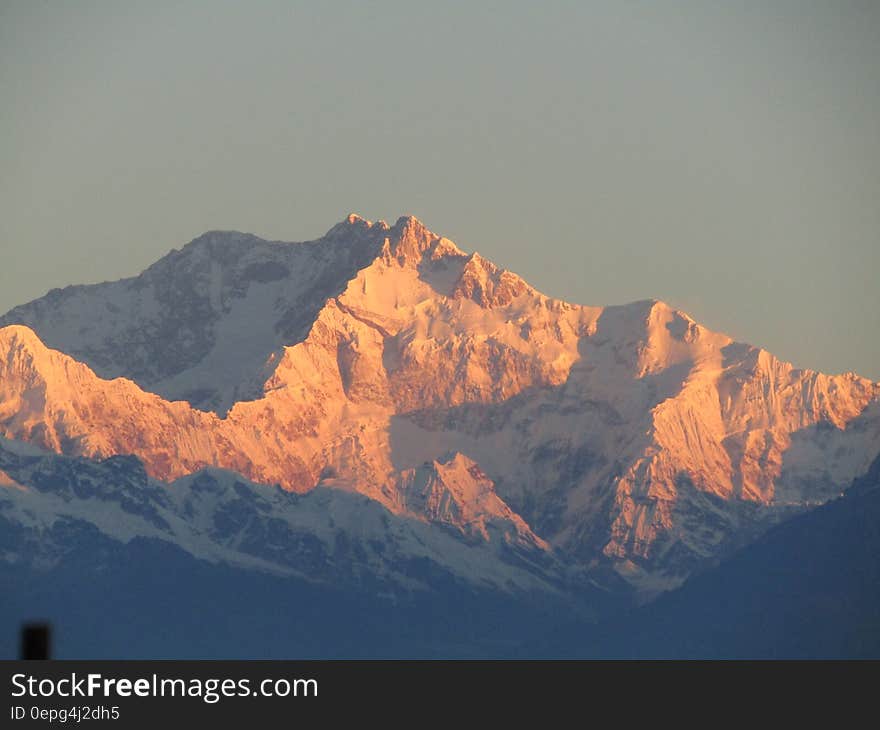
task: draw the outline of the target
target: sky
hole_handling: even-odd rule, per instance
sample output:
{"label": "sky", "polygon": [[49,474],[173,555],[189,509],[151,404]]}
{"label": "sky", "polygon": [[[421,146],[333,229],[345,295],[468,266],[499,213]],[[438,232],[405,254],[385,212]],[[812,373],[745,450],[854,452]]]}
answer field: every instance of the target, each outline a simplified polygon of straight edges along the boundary
{"label": "sky", "polygon": [[577,303],[612,304],[653,297],[674,304],[707,326],[764,348],[800,367],[880,377],[880,2],[747,1],[465,2],[88,1],[0,0],[0,313],[56,287],[132,276],[206,230],[231,229],[288,241],[314,239],[352,211],[372,220],[414,214],[435,231],[519,274],[545,293]]}

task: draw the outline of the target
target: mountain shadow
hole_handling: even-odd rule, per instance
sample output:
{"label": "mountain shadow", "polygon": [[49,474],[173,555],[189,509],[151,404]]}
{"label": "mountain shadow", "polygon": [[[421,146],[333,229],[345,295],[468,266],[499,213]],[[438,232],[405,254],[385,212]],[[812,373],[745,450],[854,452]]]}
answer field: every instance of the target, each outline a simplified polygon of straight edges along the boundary
{"label": "mountain shadow", "polygon": [[740,659],[805,659],[880,658],[880,511],[880,457],[862,478],[857,479],[843,497],[782,523],[714,569],[694,577],[677,590],[660,597],[654,603],[614,619],[587,626],[570,625],[549,634],[538,642],[525,644],[517,654],[526,657]]}

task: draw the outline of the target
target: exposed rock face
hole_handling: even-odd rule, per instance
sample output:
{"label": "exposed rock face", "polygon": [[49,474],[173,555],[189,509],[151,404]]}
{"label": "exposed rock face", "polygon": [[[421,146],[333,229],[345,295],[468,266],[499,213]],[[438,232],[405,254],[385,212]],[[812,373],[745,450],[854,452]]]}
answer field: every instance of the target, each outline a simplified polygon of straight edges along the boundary
{"label": "exposed rock face", "polygon": [[864,470],[880,451],[880,385],[852,374],[832,376],[795,368],[767,353],[708,330],[660,301],[605,308],[574,305],[545,297],[516,276],[432,233],[414,218],[401,218],[393,227],[351,216],[318,241],[306,244],[272,244],[240,234],[207,234],[133,279],[98,286],[69,288],[11,311],[0,330],[0,434],[64,453],[94,457],[135,453],[152,477],[168,481],[211,465],[233,470],[253,481],[305,493],[319,484],[360,492],[397,514],[434,522],[468,540],[498,540],[545,550],[552,546],[582,568],[609,561],[632,582],[648,591],[673,585],[705,561],[746,540],[787,514],[825,501]]}

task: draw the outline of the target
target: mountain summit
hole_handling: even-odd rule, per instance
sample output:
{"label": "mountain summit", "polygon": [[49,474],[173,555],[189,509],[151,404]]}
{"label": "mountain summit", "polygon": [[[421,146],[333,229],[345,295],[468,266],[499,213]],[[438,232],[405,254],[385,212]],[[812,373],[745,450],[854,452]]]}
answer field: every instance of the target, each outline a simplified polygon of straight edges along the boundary
{"label": "mountain summit", "polygon": [[828,501],[868,467],[880,451],[880,385],[852,374],[833,376],[794,367],[761,350],[706,329],[686,314],[654,299],[613,307],[581,306],[550,298],[477,253],[467,254],[411,216],[390,225],[350,215],[317,241],[282,244],[235,232],[208,232],[132,278],[105,284],[69,287],[9,311],[0,321],[0,435],[65,455],[102,459],[122,454],[136,455],[151,478],[171,483],[209,467],[230,470],[253,482],[303,494],[324,487],[362,495],[397,517],[431,525],[469,544],[503,545],[537,566],[567,564],[576,577],[612,570],[646,594],[671,587],[788,516]]}

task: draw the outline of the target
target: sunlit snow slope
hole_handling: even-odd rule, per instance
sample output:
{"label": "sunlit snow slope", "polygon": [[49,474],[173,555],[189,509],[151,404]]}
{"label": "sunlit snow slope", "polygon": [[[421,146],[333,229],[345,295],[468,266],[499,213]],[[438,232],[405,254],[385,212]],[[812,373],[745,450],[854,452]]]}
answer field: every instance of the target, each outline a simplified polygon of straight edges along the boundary
{"label": "sunlit snow slope", "polygon": [[585,307],[552,299],[475,253],[468,255],[409,216],[390,226],[350,216],[320,240],[307,243],[270,243],[242,233],[207,233],[130,280],[54,291],[3,316],[0,331],[0,435],[69,455],[103,458],[118,454],[138,455],[152,478],[170,482],[210,466],[231,470],[254,482],[305,494],[319,487],[363,494],[395,515],[430,524],[470,544],[498,542],[556,555],[585,571],[609,564],[639,588],[651,591],[674,585],[705,562],[748,541],[784,516],[824,502],[866,469],[880,451],[880,385],[852,374],[832,376],[794,367],[763,351],[708,330],[664,303],[652,300],[611,307]]}

